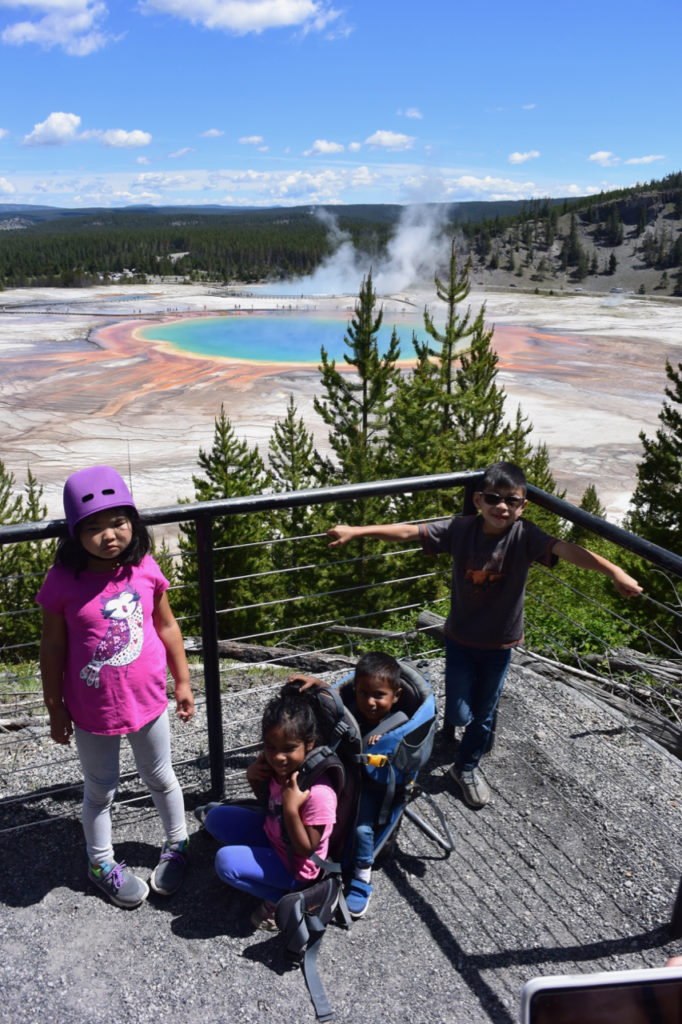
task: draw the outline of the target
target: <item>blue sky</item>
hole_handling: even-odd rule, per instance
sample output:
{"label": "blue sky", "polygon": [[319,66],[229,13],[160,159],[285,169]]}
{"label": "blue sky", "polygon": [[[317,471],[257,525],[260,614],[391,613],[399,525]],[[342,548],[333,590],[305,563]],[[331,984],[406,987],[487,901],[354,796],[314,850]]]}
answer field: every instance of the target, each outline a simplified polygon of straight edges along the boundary
{"label": "blue sky", "polygon": [[294,205],[316,203],[416,203],[581,195],[642,182],[682,169],[680,44],[682,17],[680,0],[574,0],[468,3],[455,0],[173,0],[0,0],[0,202],[74,207],[152,204]]}

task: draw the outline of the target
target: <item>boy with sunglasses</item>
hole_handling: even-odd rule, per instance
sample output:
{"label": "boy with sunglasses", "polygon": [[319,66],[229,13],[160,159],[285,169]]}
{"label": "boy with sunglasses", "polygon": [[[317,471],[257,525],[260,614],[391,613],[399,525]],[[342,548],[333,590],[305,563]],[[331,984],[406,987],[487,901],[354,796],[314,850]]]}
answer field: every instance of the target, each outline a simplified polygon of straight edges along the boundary
{"label": "boy with sunglasses", "polygon": [[496,710],[513,649],[523,641],[523,612],[526,581],[530,564],[536,561],[552,567],[560,557],[581,568],[609,575],[621,596],[632,597],[642,592],[636,581],[616,565],[578,545],[555,539],[533,524],[521,519],[527,503],[525,474],[516,464],[498,461],[485,471],[480,490],[472,497],[479,514],[429,523],[355,526],[339,525],[328,531],[332,548],[362,536],[391,541],[420,541],[426,555],[449,554],[453,562],[450,611],[445,623],[446,669],[445,734],[454,735],[454,726],[466,726],[450,773],[470,807],[480,808],[490,800],[490,790],[477,765],[487,748]]}

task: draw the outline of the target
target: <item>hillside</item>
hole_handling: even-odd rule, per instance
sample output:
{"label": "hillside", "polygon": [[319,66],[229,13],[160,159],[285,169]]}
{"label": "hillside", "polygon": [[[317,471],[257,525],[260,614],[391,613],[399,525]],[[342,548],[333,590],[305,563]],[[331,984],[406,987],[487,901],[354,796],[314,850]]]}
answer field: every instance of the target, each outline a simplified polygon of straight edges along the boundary
{"label": "hillside", "polygon": [[525,213],[505,222],[494,220],[475,225],[464,225],[459,242],[461,253],[472,258],[472,279],[477,285],[515,287],[544,291],[567,289],[600,292],[618,290],[660,296],[682,296],[682,188],[677,175],[669,187],[650,187],[553,206],[546,203],[530,204]]}

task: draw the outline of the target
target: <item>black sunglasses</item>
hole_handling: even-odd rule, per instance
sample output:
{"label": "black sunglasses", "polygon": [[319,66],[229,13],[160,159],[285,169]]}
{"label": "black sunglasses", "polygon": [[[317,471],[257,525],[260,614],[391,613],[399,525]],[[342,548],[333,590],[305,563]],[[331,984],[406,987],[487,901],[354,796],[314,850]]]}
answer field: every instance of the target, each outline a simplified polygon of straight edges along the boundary
{"label": "black sunglasses", "polygon": [[515,495],[501,495],[495,492],[480,492],[486,504],[492,506],[496,506],[502,503],[506,504],[509,509],[514,509],[525,503],[525,498]]}

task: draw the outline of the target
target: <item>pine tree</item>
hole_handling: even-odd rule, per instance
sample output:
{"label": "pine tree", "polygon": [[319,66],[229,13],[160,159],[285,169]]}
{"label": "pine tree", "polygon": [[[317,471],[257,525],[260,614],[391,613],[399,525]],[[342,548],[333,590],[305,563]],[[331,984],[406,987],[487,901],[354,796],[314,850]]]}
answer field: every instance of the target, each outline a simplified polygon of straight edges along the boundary
{"label": "pine tree", "polygon": [[[269,520],[266,514],[238,514],[216,519],[213,523],[214,570],[219,635],[223,637],[245,635],[271,628],[276,623],[278,612],[275,605],[262,608],[245,607],[277,598],[277,586],[270,577],[258,578],[260,574],[272,569]],[[195,491],[194,500],[202,502],[262,493],[270,487],[270,477],[256,448],[251,449],[246,442],[238,439],[222,405],[220,415],[215,421],[213,443],[210,451],[199,450],[198,463],[204,474],[192,476]],[[192,523],[182,527],[179,546],[184,556],[178,574],[183,584],[177,603],[183,614],[196,614],[198,610],[195,561],[196,529]]]}
{"label": "pine tree", "polygon": [[374,479],[383,456],[387,406],[398,376],[396,363],[400,355],[399,341],[394,330],[386,354],[380,355],[377,336],[384,316],[381,310],[375,315],[376,298],[371,272],[362,283],[353,318],[343,339],[349,351],[344,354],[344,361],[355,373],[341,373],[322,347],[321,354],[322,387],[327,397],[314,399],[314,408],[329,428],[329,443],[336,457],[335,464],[322,464],[322,476],[327,478],[326,482],[361,482]]}
{"label": "pine tree", "polygon": [[455,385],[455,360],[467,351],[467,339],[474,333],[474,327],[471,323],[471,312],[468,307],[464,315],[460,315],[458,307],[470,294],[470,263],[468,262],[461,273],[457,272],[455,243],[454,238],[451,244],[448,281],[446,286],[435,274],[434,280],[438,299],[445,303],[447,308],[444,330],[439,332],[427,308],[424,312],[424,326],[427,333],[440,347],[436,348],[428,343],[414,343],[418,359],[435,358],[438,369],[441,432],[445,435],[452,427],[452,408]]}
{"label": "pine tree", "polygon": [[[312,601],[298,599],[311,590],[310,578],[305,571],[306,566],[314,565],[324,558],[326,549],[318,535],[328,528],[327,513],[315,505],[276,510],[270,514],[271,531],[275,542],[272,547],[273,567],[283,573],[280,579],[282,593],[287,597],[297,599],[282,606],[282,625],[294,625],[309,621],[313,614]],[[285,418],[276,422],[269,443],[269,463],[273,488],[277,492],[306,490],[316,485],[318,467],[313,436],[307,429],[302,418],[298,418],[294,398],[290,395]],[[291,571],[300,566],[302,571]]]}
{"label": "pine tree", "polygon": [[[41,616],[33,600],[54,557],[55,541],[34,541],[9,545],[0,549],[0,649],[6,659],[25,660],[36,656],[36,646],[41,630]],[[47,516],[47,508],[43,501],[43,489],[29,468],[23,495],[15,492],[15,477],[0,460],[0,524],[7,525],[14,523],[39,521]]]}
{"label": "pine tree", "polygon": [[[584,511],[601,518],[605,518],[606,511],[599,499],[595,485],[591,483],[587,485],[580,502],[579,508]],[[594,544],[593,535],[586,529],[574,523],[570,527],[567,538],[570,542],[580,544],[587,544],[594,549]]]}
{"label": "pine tree", "polygon": [[[384,462],[381,468],[381,477],[386,479],[436,474],[450,471],[453,461],[451,446],[452,434],[444,436],[441,431],[442,406],[439,401],[440,387],[440,376],[437,364],[429,357],[428,346],[420,344],[413,335],[413,344],[417,355],[416,364],[399,379],[387,417],[387,443]],[[451,507],[442,507],[442,496],[433,490],[407,495],[395,495],[394,500],[396,519],[423,518],[451,514]]]}
{"label": "pine tree", "polygon": [[[344,355],[344,361],[353,372],[341,373],[322,347],[320,369],[325,397],[313,400],[315,409],[329,428],[329,442],[334,458],[317,460],[318,479],[324,484],[357,483],[379,479],[387,463],[387,421],[389,404],[400,375],[396,365],[401,353],[398,338],[394,330],[386,353],[380,355],[377,336],[383,320],[382,310],[377,311],[371,271],[362,283],[353,318],[343,338],[348,350]],[[357,597],[350,589],[356,585],[365,586],[380,578],[382,574],[375,549],[365,551],[365,543],[362,539],[353,552],[358,556],[352,562],[332,560],[328,581],[328,590],[338,592],[338,597],[329,596],[326,612],[346,614],[357,610]],[[328,523],[343,521],[356,524],[383,520],[390,517],[388,499],[367,499],[346,504],[327,507],[325,513]]]}
{"label": "pine tree", "polygon": [[465,469],[482,468],[500,458],[502,453],[506,451],[512,439],[512,431],[504,415],[506,396],[504,390],[497,384],[497,369],[498,357],[492,346],[493,330],[485,327],[484,320],[485,306],[481,308],[472,325],[471,337],[468,350],[461,355],[455,371],[454,399],[450,404],[450,428],[453,434],[456,464],[452,469]]}
{"label": "pine tree", "polygon": [[275,422],[272,436],[269,442],[269,465],[274,491],[305,490],[314,485],[316,477],[315,443],[312,435],[307,429],[302,418],[297,418],[297,411],[293,395],[289,395],[285,419]]}
{"label": "pine tree", "polygon": [[631,509],[627,517],[627,528],[640,536],[672,551],[679,551],[682,547],[682,362],[675,367],[666,360],[666,374],[670,384],[663,390],[668,400],[664,402],[659,416],[660,426],[652,439],[643,432],[639,434],[643,449],[643,457],[637,468],[637,484],[631,500]]}

